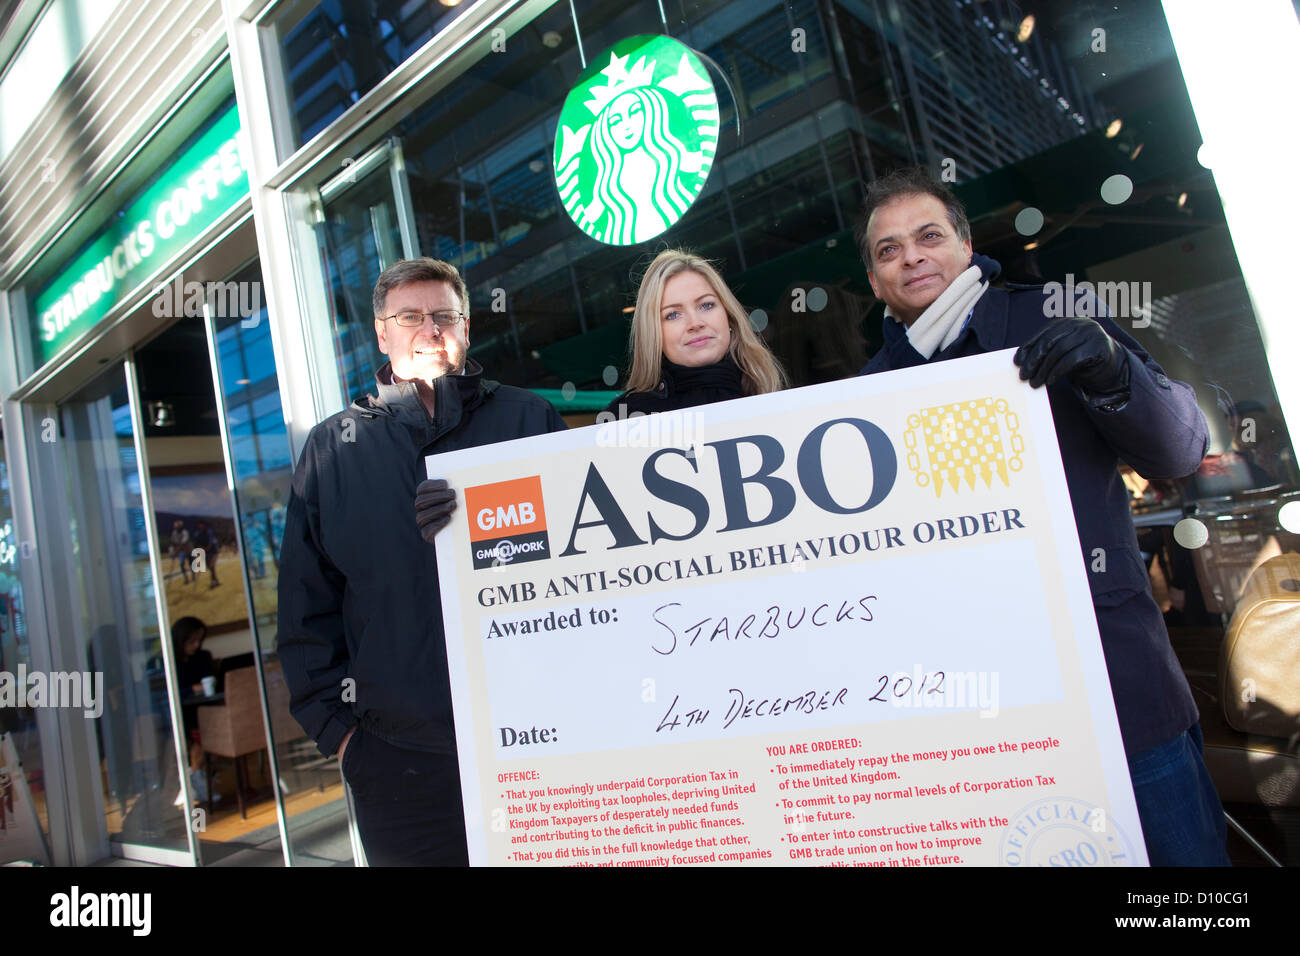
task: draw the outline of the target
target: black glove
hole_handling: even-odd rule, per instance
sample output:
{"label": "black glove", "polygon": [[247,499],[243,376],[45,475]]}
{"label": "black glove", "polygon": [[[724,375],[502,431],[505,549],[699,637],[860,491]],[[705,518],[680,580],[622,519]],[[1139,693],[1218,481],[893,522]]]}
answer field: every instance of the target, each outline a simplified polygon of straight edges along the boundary
{"label": "black glove", "polygon": [[1012,360],[1020,369],[1020,379],[1029,381],[1034,388],[1052,384],[1064,376],[1090,396],[1114,396],[1128,391],[1130,386],[1129,367],[1126,350],[1109,336],[1099,323],[1087,318],[1058,318],[1047,323],[1036,335],[1017,350]]}
{"label": "black glove", "polygon": [[417,484],[415,503],[416,521],[422,536],[428,543],[433,544],[436,533],[449,523],[452,513],[456,507],[456,494],[443,479],[428,479]]}

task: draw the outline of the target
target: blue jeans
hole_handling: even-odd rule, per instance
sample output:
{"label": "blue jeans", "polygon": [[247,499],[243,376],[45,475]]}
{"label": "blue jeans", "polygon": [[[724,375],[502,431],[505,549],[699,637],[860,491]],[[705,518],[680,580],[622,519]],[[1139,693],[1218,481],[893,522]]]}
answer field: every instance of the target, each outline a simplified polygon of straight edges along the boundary
{"label": "blue jeans", "polygon": [[1231,866],[1226,850],[1226,822],[1222,806],[1202,758],[1203,740],[1199,725],[1194,724],[1189,730],[1128,760],[1135,798],[1151,866]]}

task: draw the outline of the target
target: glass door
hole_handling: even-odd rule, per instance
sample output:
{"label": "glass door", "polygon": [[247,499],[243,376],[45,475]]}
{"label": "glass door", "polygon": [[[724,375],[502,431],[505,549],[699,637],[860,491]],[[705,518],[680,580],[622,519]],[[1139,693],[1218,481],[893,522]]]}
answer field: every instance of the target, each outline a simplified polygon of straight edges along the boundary
{"label": "glass door", "polygon": [[[173,678],[179,700],[180,743],[197,845],[205,862],[217,862],[245,849],[265,863],[282,863],[274,766],[267,741],[262,690],[233,498],[229,484],[205,324],[200,314],[180,318],[136,351],[134,365],[143,413],[140,429],[151,506],[145,517],[153,531],[158,560],[164,632],[172,653]],[[224,284],[187,281],[187,297],[194,299],[201,290],[206,301],[222,311],[238,311],[243,301]]]}
{"label": "glass door", "polygon": [[248,597],[248,628],[261,672],[270,731],[270,749],[279,809],[288,843],[290,865],[329,866],[349,864],[353,859],[342,779],[335,757],[323,757],[289,712],[289,694],[276,651],[279,555],[294,463],[284,419],[269,320],[260,293],[262,276],[255,262],[226,281],[250,307],[244,310],[207,311],[206,327],[216,389],[217,415],[228,463],[227,482],[230,488],[243,560],[242,572]]}
{"label": "glass door", "polygon": [[293,467],[257,262],[220,282],[203,281],[201,315],[181,317],[58,407],[58,464],[46,490],[67,506],[47,508],[43,535],[62,535],[63,546],[54,548],[68,651],[82,671],[104,673],[104,713],[88,732],[97,785],[92,818],[102,812],[108,837],[125,856],[171,863],[349,865],[354,857],[343,784],[335,758],[322,757],[289,712],[289,695],[275,650],[279,550]]}
{"label": "glass door", "polygon": [[147,490],[142,484],[137,441],[138,404],[133,393],[129,360],[85,386],[59,409],[64,470],[65,526],[47,530],[65,537],[63,578],[72,587],[75,652],[86,671],[104,673],[103,714],[93,725],[107,830],[111,842],[188,853],[193,850],[184,793],[181,784],[168,676],[170,651],[160,629],[150,542]]}

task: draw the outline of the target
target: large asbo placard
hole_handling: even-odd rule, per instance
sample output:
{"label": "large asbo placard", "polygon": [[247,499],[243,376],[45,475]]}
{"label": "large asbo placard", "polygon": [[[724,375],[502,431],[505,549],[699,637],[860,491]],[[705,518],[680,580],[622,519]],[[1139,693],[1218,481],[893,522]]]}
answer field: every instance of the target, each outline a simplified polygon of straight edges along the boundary
{"label": "large asbo placard", "polygon": [[879,866],[974,865],[1141,865],[1146,859],[1047,398],[1018,380],[1009,351],[434,456],[427,469],[458,488],[461,504],[437,548],[470,858],[477,865],[841,864]]}

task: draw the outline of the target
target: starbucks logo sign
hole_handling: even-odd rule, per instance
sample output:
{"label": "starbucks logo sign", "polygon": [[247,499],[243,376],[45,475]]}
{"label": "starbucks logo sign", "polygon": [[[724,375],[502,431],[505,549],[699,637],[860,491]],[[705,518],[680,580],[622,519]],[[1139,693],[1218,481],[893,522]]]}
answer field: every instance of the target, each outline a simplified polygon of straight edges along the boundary
{"label": "starbucks logo sign", "polygon": [[624,39],[595,58],[566,98],[558,126],[555,148],[556,181],[564,208],[575,223],[592,238],[613,245],[631,245],[653,239],[679,220],[702,191],[715,155],[719,136],[719,105],[714,89],[697,54],[671,37],[643,35]]}

